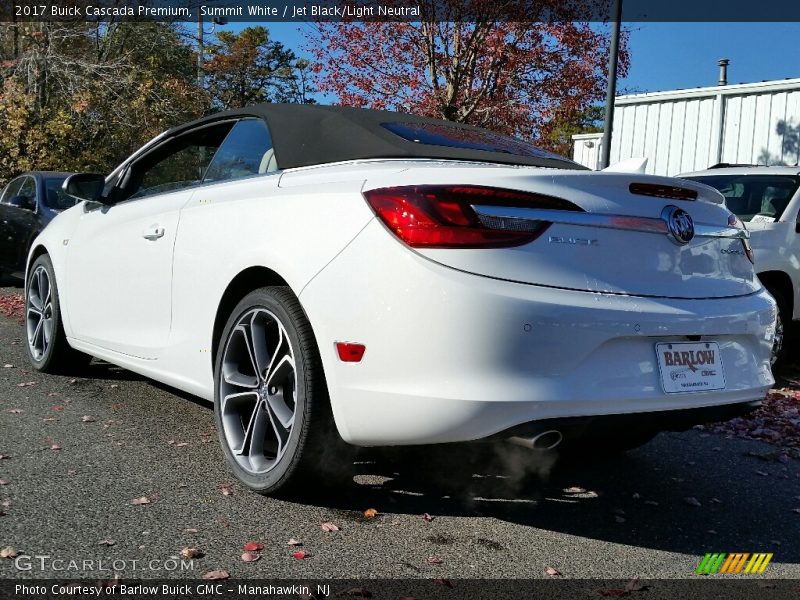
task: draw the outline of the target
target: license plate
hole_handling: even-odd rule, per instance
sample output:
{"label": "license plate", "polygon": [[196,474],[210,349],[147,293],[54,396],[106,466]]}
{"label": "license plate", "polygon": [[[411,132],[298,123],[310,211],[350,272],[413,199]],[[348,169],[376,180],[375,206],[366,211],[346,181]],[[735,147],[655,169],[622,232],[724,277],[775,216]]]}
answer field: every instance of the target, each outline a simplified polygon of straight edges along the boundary
{"label": "license plate", "polygon": [[656,351],[662,386],[666,393],[675,393],[698,392],[725,389],[725,377],[718,342],[698,342],[696,343],[656,343]]}

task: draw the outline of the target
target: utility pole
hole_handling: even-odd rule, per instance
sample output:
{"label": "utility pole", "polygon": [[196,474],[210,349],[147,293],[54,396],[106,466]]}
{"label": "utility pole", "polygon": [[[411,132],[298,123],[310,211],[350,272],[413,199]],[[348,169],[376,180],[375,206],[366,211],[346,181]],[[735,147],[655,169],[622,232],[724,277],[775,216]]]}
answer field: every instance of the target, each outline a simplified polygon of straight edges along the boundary
{"label": "utility pole", "polygon": [[197,57],[197,85],[200,90],[204,89],[203,65],[204,61],[204,36],[202,11],[198,9],[197,32],[197,42],[198,46]]}
{"label": "utility pole", "polygon": [[622,9],[622,0],[614,0],[613,10],[612,33],[609,60],[607,90],[605,110],[604,129],[602,141],[602,148],[600,168],[603,169],[609,166],[612,135],[612,128],[614,113],[614,105],[616,94],[617,72]]}

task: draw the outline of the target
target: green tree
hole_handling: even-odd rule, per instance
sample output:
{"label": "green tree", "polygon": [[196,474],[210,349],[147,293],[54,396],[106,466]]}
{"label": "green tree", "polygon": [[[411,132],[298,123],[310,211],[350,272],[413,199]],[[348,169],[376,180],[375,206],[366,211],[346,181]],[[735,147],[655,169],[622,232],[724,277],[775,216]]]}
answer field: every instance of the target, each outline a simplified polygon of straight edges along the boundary
{"label": "green tree", "polygon": [[294,53],[279,42],[270,39],[268,29],[259,26],[245,28],[239,33],[223,31],[217,33],[217,42],[208,46],[209,59],[204,64],[208,90],[212,99],[212,106],[217,109],[239,108],[251,104],[266,102],[308,102],[311,91],[308,85],[308,61],[296,57]]}
{"label": "green tree", "polygon": [[604,108],[599,105],[594,105],[584,110],[576,113],[556,114],[548,125],[545,138],[547,147],[564,156],[572,156],[572,135],[584,133],[594,133],[602,131],[602,127],[604,115]]}

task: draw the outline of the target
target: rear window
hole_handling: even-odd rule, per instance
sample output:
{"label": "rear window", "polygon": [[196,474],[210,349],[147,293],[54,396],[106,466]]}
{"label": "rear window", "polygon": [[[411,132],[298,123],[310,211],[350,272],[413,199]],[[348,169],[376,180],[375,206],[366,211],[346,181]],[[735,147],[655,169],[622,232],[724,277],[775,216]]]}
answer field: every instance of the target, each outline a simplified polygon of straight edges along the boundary
{"label": "rear window", "polygon": [[452,126],[445,124],[392,122],[381,124],[384,128],[406,140],[420,144],[503,153],[520,156],[555,159],[563,161],[568,161],[564,157],[538,148],[517,138],[485,130],[477,130]]}
{"label": "rear window", "polygon": [[788,175],[720,175],[691,177],[687,178],[713,187],[720,191],[725,198],[726,207],[743,221],[750,222],[774,222],[780,218],[800,185],[800,177]]}

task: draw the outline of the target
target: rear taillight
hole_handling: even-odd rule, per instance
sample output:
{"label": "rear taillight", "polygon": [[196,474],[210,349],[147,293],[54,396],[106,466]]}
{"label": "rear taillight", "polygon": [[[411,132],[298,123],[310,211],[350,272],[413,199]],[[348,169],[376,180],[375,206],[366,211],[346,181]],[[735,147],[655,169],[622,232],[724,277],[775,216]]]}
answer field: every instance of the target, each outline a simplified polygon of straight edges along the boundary
{"label": "rear taillight", "polygon": [[365,192],[364,196],[378,217],[401,240],[411,247],[460,248],[492,248],[516,246],[531,242],[541,235],[551,223],[542,221],[533,227],[527,227],[522,230],[492,228],[482,224],[472,205],[499,206],[581,211],[580,207],[561,199],[532,193],[478,186],[450,185],[419,185],[376,189]]}

